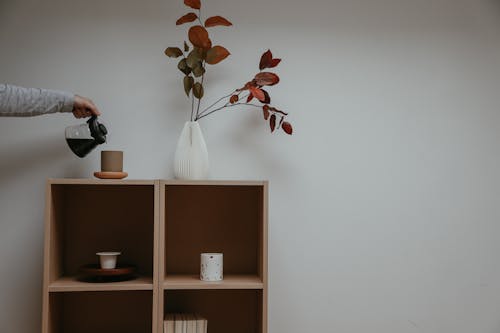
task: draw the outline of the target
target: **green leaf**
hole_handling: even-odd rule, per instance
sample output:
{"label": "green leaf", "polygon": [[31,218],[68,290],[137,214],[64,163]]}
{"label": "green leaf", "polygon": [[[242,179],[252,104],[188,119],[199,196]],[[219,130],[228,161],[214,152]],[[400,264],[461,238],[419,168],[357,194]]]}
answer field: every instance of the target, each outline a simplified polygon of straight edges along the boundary
{"label": "green leaf", "polygon": [[184,89],[187,96],[189,97],[189,95],[194,83],[194,78],[191,76],[185,76],[183,80]]}
{"label": "green leaf", "polygon": [[204,91],[202,84],[198,82],[195,82],[193,86],[193,93],[196,98],[201,99],[203,97]]}
{"label": "green leaf", "polygon": [[169,47],[163,52],[169,57],[171,57],[176,58],[182,55],[183,55],[183,53],[181,49],[177,47]]}
{"label": "green leaf", "polygon": [[185,40],[184,43],[184,51],[187,52],[189,51],[189,46],[186,42]]}
{"label": "green leaf", "polygon": [[189,75],[191,72],[191,67],[190,69],[187,65],[187,62],[185,58],[184,58],[180,60],[178,64],[178,69],[184,73],[185,75]]}

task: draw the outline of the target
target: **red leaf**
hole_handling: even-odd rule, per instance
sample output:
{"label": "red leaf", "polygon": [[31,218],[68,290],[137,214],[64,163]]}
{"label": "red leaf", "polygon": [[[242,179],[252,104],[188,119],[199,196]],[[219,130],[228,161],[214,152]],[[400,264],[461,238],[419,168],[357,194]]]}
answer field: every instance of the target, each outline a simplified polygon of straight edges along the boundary
{"label": "red leaf", "polygon": [[237,89],[238,92],[245,91],[243,90],[248,90],[251,85],[252,85],[254,84],[250,81],[248,82],[241,88]]}
{"label": "red leaf", "polygon": [[176,21],[176,25],[180,25],[188,22],[192,22],[196,20],[198,17],[195,13],[191,12],[183,16]]}
{"label": "red leaf", "polygon": [[201,5],[200,0],[184,0],[184,4],[194,9],[200,9],[201,7]]}
{"label": "red leaf", "polygon": [[254,96],[253,97],[252,93],[250,93],[247,98],[246,103],[248,103],[252,100]]}
{"label": "red leaf", "polygon": [[221,46],[217,45],[208,50],[206,58],[206,62],[209,64],[213,65],[218,63],[230,55],[229,51],[225,48]]}
{"label": "red leaf", "polygon": [[258,88],[255,87],[251,87],[249,88],[252,95],[260,101],[264,103],[265,97],[264,91]]}
{"label": "red leaf", "polygon": [[264,105],[263,108],[263,115],[265,120],[268,120],[269,116],[270,116],[269,107],[268,105]]}
{"label": "red leaf", "polygon": [[219,16],[215,16],[208,18],[205,22],[205,27],[222,26],[231,26],[232,24],[232,23],[223,17]]}
{"label": "red leaf", "polygon": [[285,132],[286,133],[290,135],[292,135],[293,131],[292,125],[286,121],[282,123],[282,128]]}
{"label": "red leaf", "polygon": [[256,75],[254,79],[257,85],[261,86],[265,86],[266,85],[270,86],[274,85],[278,83],[280,79],[279,79],[278,75],[275,74],[270,72],[261,72]]}
{"label": "red leaf", "polygon": [[273,132],[276,126],[276,117],[273,113],[270,118],[270,126],[271,132]]}
{"label": "red leaf", "polygon": [[211,47],[211,42],[208,36],[208,34],[207,30],[203,27],[199,25],[198,25],[191,27],[188,32],[188,35],[189,39],[194,46],[204,49],[210,49]]}
{"label": "red leaf", "polygon": [[270,62],[269,68],[273,68],[277,66],[281,61],[281,59],[279,58],[274,58],[273,60],[272,58],[271,64]]}
{"label": "red leaf", "polygon": [[259,68],[261,70],[268,68],[272,61],[272,54],[270,50],[268,50],[262,54],[260,61]]}
{"label": "red leaf", "polygon": [[239,98],[239,96],[237,95],[232,95],[230,98],[230,103],[233,104],[237,102],[238,102]]}
{"label": "red leaf", "polygon": [[269,108],[272,112],[279,113],[286,116],[287,115],[289,114],[287,113],[286,113],[274,107],[269,107]]}
{"label": "red leaf", "polygon": [[266,91],[262,89],[260,90],[264,93],[264,97],[265,97],[263,101],[260,101],[266,104],[270,103],[271,99],[270,100],[270,96],[267,91]]}

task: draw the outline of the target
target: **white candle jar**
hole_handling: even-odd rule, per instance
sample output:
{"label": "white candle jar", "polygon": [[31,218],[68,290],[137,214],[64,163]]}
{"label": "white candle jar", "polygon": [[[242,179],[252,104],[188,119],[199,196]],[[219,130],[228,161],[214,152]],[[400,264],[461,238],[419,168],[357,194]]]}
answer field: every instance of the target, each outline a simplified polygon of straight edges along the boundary
{"label": "white candle jar", "polygon": [[223,253],[202,253],[200,256],[200,279],[203,281],[223,281]]}

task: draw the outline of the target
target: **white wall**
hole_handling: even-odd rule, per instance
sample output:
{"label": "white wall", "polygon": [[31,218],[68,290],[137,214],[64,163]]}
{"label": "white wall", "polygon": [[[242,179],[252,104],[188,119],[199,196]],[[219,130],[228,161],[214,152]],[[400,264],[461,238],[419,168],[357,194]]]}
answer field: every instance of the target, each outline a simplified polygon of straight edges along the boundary
{"label": "white wall", "polygon": [[[213,179],[270,179],[270,333],[290,332],[494,333],[500,331],[500,144],[500,2],[495,0],[251,0],[205,0],[206,15],[222,14],[236,24],[231,29],[215,28],[213,40],[226,46],[233,55],[209,73],[207,95],[210,101],[245,82],[256,70],[260,54],[269,47],[284,60],[278,69],[283,81],[272,89],[273,102],[289,112],[296,131],[293,136],[271,135],[257,110],[228,111],[202,122],[211,157]],[[189,109],[174,62],[162,55],[165,47],[183,41],[185,29],[176,27],[174,21],[186,12],[181,0],[44,0],[0,0],[0,81],[29,86],[65,89],[92,97],[101,108],[111,133],[108,149],[125,149],[125,167],[131,178],[172,178],[172,160],[176,141]],[[0,332],[40,332],[44,184],[46,177],[89,177],[98,167],[98,152],[81,161],[69,152],[62,137],[65,126],[78,122],[68,114],[28,119],[0,119]]]}

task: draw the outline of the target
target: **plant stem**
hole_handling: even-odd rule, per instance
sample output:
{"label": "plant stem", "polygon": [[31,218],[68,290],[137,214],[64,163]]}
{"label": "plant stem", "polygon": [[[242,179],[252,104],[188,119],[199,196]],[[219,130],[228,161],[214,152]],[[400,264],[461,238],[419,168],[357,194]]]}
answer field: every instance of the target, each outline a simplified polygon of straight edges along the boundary
{"label": "plant stem", "polygon": [[[197,109],[195,119],[195,121],[199,119],[198,117],[199,115],[199,110],[200,106],[201,98],[199,98],[198,101]],[[204,71],[203,75],[202,73],[201,84],[202,88],[204,91],[203,85],[205,73],[205,70]],[[204,69],[205,69],[205,62],[204,60],[202,63],[203,70]]]}
{"label": "plant stem", "polygon": [[198,9],[199,13],[198,16],[198,20],[201,26],[204,26],[201,19],[201,9]]}
{"label": "plant stem", "polygon": [[227,103],[226,104],[207,113],[197,118],[197,120],[199,120],[215,112],[227,107],[233,107],[239,105],[245,105],[252,106],[260,108],[263,106],[259,105],[250,103],[237,103],[233,104]]}
{"label": "plant stem", "polygon": [[231,93],[220,98],[215,102],[209,106],[204,109],[204,110],[200,112],[199,116],[203,115],[204,113],[217,104],[222,100],[233,95],[236,91],[236,90]]}
{"label": "plant stem", "polygon": [[193,121],[194,104],[194,95],[191,91],[191,101],[192,101],[191,105],[192,103],[191,108],[191,115],[190,120]]}

